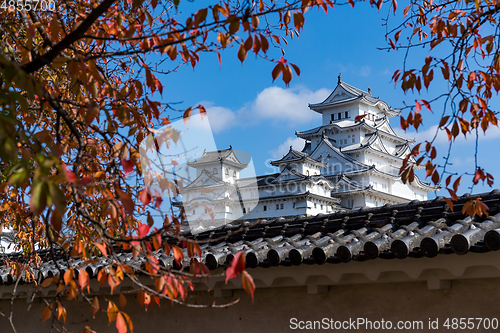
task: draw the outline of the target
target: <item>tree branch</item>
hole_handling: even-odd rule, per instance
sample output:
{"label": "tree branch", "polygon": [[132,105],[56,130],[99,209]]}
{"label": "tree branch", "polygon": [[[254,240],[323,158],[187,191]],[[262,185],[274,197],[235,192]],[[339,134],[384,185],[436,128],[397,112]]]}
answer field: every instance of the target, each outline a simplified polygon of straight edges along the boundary
{"label": "tree branch", "polygon": [[51,62],[64,50],[70,46],[79,39],[83,37],[85,33],[100,16],[109,9],[115,0],[104,0],[100,5],[96,7],[78,27],[64,38],[58,43],[52,47],[52,49],[45,54],[20,67],[27,73],[33,73]]}

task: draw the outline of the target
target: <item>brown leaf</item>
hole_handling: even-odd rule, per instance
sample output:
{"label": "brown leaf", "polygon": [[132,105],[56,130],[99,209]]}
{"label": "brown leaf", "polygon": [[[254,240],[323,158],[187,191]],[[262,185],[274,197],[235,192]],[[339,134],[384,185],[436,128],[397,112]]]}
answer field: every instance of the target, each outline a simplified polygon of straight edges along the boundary
{"label": "brown leaf", "polygon": [[94,296],[91,305],[91,311],[94,318],[95,318],[95,315],[100,309],[99,301],[97,296]]}
{"label": "brown leaf", "polygon": [[122,307],[122,310],[125,306],[127,302],[125,297],[124,294],[120,294],[119,299],[119,303],[121,309]]}
{"label": "brown leaf", "polygon": [[48,319],[51,317],[52,313],[51,307],[47,306],[46,306],[44,310],[42,311],[42,315],[43,323]]}

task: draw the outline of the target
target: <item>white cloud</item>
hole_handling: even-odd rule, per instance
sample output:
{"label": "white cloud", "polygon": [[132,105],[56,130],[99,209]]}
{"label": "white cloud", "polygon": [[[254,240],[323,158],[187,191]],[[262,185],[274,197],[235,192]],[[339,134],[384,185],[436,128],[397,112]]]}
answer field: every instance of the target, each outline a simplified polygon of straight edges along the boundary
{"label": "white cloud", "polygon": [[205,101],[198,103],[202,105],[206,108],[208,120],[209,120],[210,126],[213,132],[217,133],[222,131],[237,124],[238,120],[236,114],[229,109],[224,107],[219,106],[215,106],[213,102]]}
{"label": "white cloud", "polygon": [[267,119],[283,121],[291,125],[301,124],[305,121],[309,121],[313,118],[320,118],[320,115],[311,111],[308,107],[308,103],[318,103],[327,98],[330,91],[326,89],[320,89],[314,92],[304,87],[284,89],[279,87],[269,87],[260,92],[252,103],[238,113],[244,117],[255,118],[256,121]]}
{"label": "white cloud", "polygon": [[300,138],[288,137],[286,141],[277,148],[277,149],[269,151],[269,154],[275,159],[281,159],[289,150],[291,145],[293,149],[301,151],[303,149],[305,141],[304,140]]}
{"label": "white cloud", "polygon": [[267,121],[280,122],[290,127],[320,119],[321,115],[311,111],[308,107],[308,103],[317,103],[321,102],[328,97],[330,91],[324,88],[320,89],[316,91],[312,91],[304,87],[297,87],[285,89],[273,86],[265,89],[259,93],[254,100],[247,103],[238,110],[235,111],[221,106],[216,106],[213,102],[203,101],[199,103],[205,106],[212,130],[216,133],[237,126],[250,126],[258,124],[265,120]]}
{"label": "white cloud", "polygon": [[364,66],[360,68],[359,73],[360,75],[364,77],[368,77],[371,73],[371,67],[369,66]]}

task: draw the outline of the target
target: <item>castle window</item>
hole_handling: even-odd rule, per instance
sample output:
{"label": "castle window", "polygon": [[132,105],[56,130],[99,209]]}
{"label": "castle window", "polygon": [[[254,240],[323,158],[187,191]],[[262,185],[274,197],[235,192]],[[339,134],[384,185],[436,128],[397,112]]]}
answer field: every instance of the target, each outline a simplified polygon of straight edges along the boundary
{"label": "castle window", "polygon": [[345,113],[345,118],[349,118],[349,113],[347,110]]}
{"label": "castle window", "polygon": [[276,210],[279,210],[279,204],[276,204]]}
{"label": "castle window", "polygon": [[335,114],[331,114],[331,121],[334,121],[335,119]]}
{"label": "castle window", "polygon": [[246,208],[243,208],[243,212],[245,215],[246,212]]}
{"label": "castle window", "polygon": [[229,175],[229,169],[227,168],[225,168],[225,175]]}
{"label": "castle window", "polygon": [[213,170],[213,174],[217,174],[218,173],[217,168],[214,168]]}
{"label": "castle window", "polygon": [[233,176],[235,179],[236,175],[236,171],[233,171]]}
{"label": "castle window", "polygon": [[353,135],[352,139],[352,143],[355,143],[355,137]]}
{"label": "castle window", "polygon": [[280,205],[280,209],[284,209],[284,205],[282,202]]}
{"label": "castle window", "polygon": [[294,201],[293,203],[293,208],[297,207],[296,206],[296,203]]}
{"label": "castle window", "polygon": [[263,211],[267,211],[267,207],[265,204],[263,207]]}
{"label": "castle window", "polygon": [[340,113],[338,113],[338,120],[341,120],[342,118],[342,114]]}
{"label": "castle window", "polygon": [[320,205],[320,209],[323,210],[323,205]]}
{"label": "castle window", "polygon": [[314,204],[314,208],[316,209],[317,208],[317,204],[315,202]]}

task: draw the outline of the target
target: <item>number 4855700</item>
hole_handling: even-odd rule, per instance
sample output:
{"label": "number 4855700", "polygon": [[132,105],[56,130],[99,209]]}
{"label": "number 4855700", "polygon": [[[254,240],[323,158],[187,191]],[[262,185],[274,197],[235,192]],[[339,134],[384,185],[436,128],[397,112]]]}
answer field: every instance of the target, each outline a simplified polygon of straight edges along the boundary
{"label": "number 4855700", "polygon": [[28,11],[33,10],[38,11],[54,11],[56,6],[54,0],[3,0],[0,5],[0,9],[5,10],[16,11],[20,11],[24,10]]}

